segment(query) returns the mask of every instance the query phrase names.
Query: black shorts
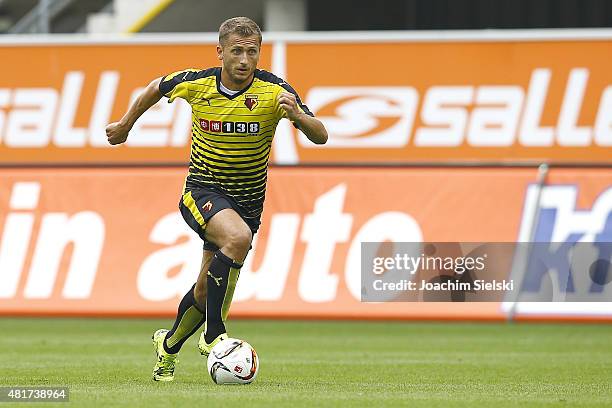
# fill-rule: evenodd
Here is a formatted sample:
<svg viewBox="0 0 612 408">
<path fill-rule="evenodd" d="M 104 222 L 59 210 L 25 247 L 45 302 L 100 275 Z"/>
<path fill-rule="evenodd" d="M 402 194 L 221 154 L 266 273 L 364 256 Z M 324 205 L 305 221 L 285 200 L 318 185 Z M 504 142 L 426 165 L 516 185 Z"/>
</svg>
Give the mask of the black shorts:
<svg viewBox="0 0 612 408">
<path fill-rule="evenodd" d="M 187 186 L 184 191 L 179 204 L 179 208 L 182 216 L 191 229 L 197 233 L 204 242 L 204 250 L 216 251 L 220 248 L 205 238 L 204 232 L 208 222 L 215 214 L 224 209 L 230 208 L 236 211 L 249 227 L 254 235 L 258 230 L 260 223 L 260 217 L 252 218 L 245 216 L 244 212 L 231 197 L 216 189 L 212 188 Z"/>
</svg>

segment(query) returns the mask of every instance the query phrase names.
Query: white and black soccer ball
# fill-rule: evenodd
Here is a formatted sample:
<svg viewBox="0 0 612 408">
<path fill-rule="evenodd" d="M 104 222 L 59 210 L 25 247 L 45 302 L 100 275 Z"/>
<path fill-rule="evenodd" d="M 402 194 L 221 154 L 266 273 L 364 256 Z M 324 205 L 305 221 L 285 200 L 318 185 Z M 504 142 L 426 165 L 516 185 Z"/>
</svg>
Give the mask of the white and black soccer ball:
<svg viewBox="0 0 612 408">
<path fill-rule="evenodd" d="M 219 342 L 214 346 L 209 355 L 207 363 L 208 371 L 213 381 L 217 384 L 248 384 L 254 381 L 257 376 L 259 369 L 259 360 L 256 352 L 250 344 L 242 340 L 233 338 L 229 338 Z"/>
</svg>

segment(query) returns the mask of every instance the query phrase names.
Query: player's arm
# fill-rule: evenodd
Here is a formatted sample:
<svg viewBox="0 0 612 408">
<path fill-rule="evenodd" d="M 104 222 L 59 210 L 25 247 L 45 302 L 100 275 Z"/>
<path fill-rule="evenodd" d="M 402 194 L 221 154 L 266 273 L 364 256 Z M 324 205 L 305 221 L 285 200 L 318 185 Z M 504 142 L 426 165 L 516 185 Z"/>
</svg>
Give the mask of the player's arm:
<svg viewBox="0 0 612 408">
<path fill-rule="evenodd" d="M 125 115 L 118 122 L 110 123 L 106 128 L 107 141 L 112 145 L 115 145 L 123 143 L 127 140 L 129 132 L 138 118 L 151 107 L 157 103 L 162 97 L 159 87 L 162 78 L 161 77 L 152 81 L 136 99 L 129 108 Z"/>
<path fill-rule="evenodd" d="M 311 141 L 316 144 L 325 144 L 328 139 L 328 134 L 322 122 L 314 117 L 305 113 L 300 109 L 299 109 L 295 94 L 288 92 L 281 92 L 278 100 L 281 107 L 286 113 L 288 119 L 292 121 L 306 136 Z"/>
</svg>

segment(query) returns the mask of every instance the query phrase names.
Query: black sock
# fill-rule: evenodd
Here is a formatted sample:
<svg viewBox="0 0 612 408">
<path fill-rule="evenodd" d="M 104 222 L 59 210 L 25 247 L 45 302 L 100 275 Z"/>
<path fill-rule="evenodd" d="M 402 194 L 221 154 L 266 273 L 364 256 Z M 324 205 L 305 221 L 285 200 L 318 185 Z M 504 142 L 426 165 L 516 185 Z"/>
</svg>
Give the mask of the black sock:
<svg viewBox="0 0 612 408">
<path fill-rule="evenodd" d="M 227 316 L 240 269 L 243 266 L 228 257 L 219 250 L 215 253 L 211 262 L 207 276 L 207 292 L 206 311 L 207 317 L 205 339 L 207 343 L 211 343 L 218 336 L 226 332 L 224 322 Z"/>
<path fill-rule="evenodd" d="M 164 349 L 169 353 L 173 354 L 178 353 L 184 342 L 200 328 L 206 319 L 205 313 L 199 310 L 196 304 L 194 296 L 195 283 L 188 292 L 184 296 L 179 305 L 176 319 L 173 327 L 166 335 L 164 342 Z"/>
</svg>

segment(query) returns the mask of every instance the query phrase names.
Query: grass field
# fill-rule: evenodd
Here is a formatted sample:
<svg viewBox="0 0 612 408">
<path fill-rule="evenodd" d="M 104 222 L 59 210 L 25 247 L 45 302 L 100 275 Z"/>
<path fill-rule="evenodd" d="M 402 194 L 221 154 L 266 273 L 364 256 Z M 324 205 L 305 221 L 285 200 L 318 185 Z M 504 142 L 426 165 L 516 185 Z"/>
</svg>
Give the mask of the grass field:
<svg viewBox="0 0 612 408">
<path fill-rule="evenodd" d="M 249 386 L 218 386 L 211 381 L 206 372 L 204 359 L 197 353 L 195 336 L 184 345 L 174 383 L 155 383 L 150 379 L 154 358 L 150 337 L 155 329 L 169 325 L 171 320 L 57 319 L 29 319 L 0 318 L 0 386 L 66 385 L 70 388 L 70 406 L 189 407 L 271 407 L 351 406 L 470 407 L 612 407 L 612 325 L 578 325 L 320 322 L 233 321 L 229 323 L 230 335 L 248 340 L 259 351 L 261 367 L 257 381 Z"/>
</svg>

